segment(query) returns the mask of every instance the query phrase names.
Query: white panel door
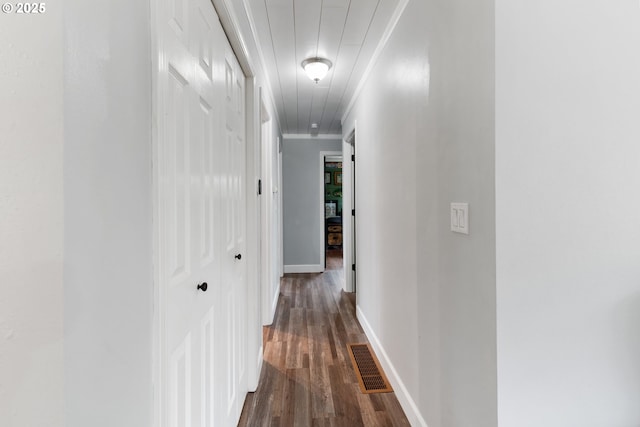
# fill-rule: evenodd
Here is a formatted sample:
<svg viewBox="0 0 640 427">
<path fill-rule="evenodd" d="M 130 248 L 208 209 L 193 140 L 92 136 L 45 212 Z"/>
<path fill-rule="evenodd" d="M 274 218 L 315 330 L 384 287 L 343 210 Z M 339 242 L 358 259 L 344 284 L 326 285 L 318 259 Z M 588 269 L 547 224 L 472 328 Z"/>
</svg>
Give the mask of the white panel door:
<svg viewBox="0 0 640 427">
<path fill-rule="evenodd" d="M 163 427 L 236 426 L 246 393 L 246 292 L 244 260 L 235 257 L 244 251 L 245 240 L 244 197 L 245 164 L 244 115 L 244 77 L 231 50 L 211 3 L 207 0 L 160 0 L 158 6 L 158 109 L 157 183 L 159 287 L 160 406 L 158 415 Z M 232 86 L 228 81 L 228 64 L 231 64 Z"/>
<path fill-rule="evenodd" d="M 221 336 L 227 333 L 226 342 L 227 381 L 228 387 L 224 399 L 229 421 L 238 421 L 246 392 L 246 343 L 247 329 L 245 305 L 241 303 L 247 300 L 245 261 L 243 257 L 245 250 L 245 160 L 245 79 L 237 60 L 230 46 L 226 44 L 224 64 L 224 81 L 225 89 L 224 102 L 225 116 L 224 134 L 226 163 L 224 169 L 225 175 L 222 181 L 225 187 L 223 205 L 225 210 L 226 224 L 225 253 L 224 262 L 228 264 L 223 270 L 226 274 L 222 288 L 227 306 L 236 308 L 233 312 L 229 312 Z"/>
</svg>

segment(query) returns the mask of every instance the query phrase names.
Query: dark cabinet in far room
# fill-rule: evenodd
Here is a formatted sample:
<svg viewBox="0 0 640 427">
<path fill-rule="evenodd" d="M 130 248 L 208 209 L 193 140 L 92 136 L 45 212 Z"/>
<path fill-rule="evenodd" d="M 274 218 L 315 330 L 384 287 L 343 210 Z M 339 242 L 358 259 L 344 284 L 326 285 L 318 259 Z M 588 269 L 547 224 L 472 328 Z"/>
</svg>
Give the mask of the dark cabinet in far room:
<svg viewBox="0 0 640 427">
<path fill-rule="evenodd" d="M 326 244 L 328 249 L 336 249 L 342 247 L 342 217 L 333 217 L 326 219 L 326 228 L 325 232 L 326 240 Z"/>
</svg>

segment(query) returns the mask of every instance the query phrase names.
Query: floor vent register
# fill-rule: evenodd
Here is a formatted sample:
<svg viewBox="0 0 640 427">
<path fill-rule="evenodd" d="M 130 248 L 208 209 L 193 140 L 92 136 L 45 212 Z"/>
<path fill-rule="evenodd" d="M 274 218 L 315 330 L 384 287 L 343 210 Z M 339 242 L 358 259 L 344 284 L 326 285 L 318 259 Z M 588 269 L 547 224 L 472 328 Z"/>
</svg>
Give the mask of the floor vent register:
<svg viewBox="0 0 640 427">
<path fill-rule="evenodd" d="M 371 393 L 385 393 L 393 391 L 373 351 L 368 343 L 360 344 L 348 344 L 347 346 L 362 393 L 370 394 Z"/>
</svg>

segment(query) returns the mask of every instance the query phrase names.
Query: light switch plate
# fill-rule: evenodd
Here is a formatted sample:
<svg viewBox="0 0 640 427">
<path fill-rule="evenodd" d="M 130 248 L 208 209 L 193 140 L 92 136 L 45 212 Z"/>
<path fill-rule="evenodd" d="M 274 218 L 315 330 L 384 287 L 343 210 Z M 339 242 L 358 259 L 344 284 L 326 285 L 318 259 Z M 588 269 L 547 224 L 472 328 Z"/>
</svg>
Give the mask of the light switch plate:
<svg viewBox="0 0 640 427">
<path fill-rule="evenodd" d="M 469 216 L 468 203 L 451 203 L 451 231 L 464 234 L 469 234 Z"/>
</svg>

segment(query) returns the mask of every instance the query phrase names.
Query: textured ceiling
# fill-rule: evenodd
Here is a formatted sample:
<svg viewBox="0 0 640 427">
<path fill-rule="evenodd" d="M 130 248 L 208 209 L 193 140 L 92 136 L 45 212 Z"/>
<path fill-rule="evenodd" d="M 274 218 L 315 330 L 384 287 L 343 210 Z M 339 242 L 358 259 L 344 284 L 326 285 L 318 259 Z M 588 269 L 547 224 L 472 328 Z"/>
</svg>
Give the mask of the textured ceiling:
<svg viewBox="0 0 640 427">
<path fill-rule="evenodd" d="M 312 132 L 311 123 L 317 123 L 319 134 L 341 134 L 341 120 L 343 112 L 350 101 L 397 5 L 399 0 L 246 0 L 247 8 L 253 19 L 279 115 L 282 134 L 308 134 Z M 303 60 L 316 56 L 328 59 L 334 64 L 327 76 L 317 84 L 308 79 L 301 66 Z"/>
</svg>

